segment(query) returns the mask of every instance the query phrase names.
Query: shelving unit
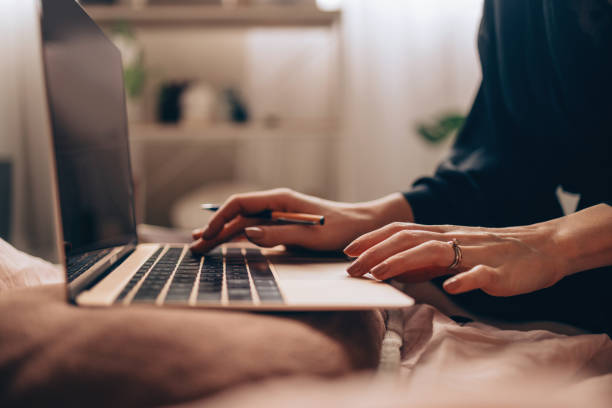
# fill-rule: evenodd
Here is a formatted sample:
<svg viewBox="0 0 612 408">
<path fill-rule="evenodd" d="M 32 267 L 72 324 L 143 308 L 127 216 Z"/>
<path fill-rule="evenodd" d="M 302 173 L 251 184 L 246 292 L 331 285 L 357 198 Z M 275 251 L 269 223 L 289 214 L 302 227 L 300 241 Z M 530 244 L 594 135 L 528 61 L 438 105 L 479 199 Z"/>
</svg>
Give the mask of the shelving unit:
<svg viewBox="0 0 612 408">
<path fill-rule="evenodd" d="M 340 16 L 340 12 L 326 12 L 310 6 L 240 6 L 234 7 L 212 6 L 172 6 L 161 5 L 136 8 L 126 6 L 87 6 L 86 11 L 94 20 L 101 24 L 110 24 L 120 21 L 125 21 L 137 25 L 183 25 L 188 24 L 211 25 L 230 25 L 247 26 L 251 25 L 264 26 L 324 26 L 333 24 Z"/>
<path fill-rule="evenodd" d="M 252 112 L 251 121 L 243 125 L 219 122 L 208 125 L 173 125 L 154 123 L 153 102 L 141 107 L 146 114 L 140 116 L 147 122 L 134 122 L 129 124 L 133 171 L 135 180 L 137 213 L 143 223 L 172 226 L 171 210 L 178 200 L 203 186 L 230 185 L 249 185 L 265 188 L 285 186 L 316 195 L 328 196 L 335 191 L 334 162 L 338 132 L 337 114 L 318 114 L 316 109 L 301 111 L 296 109 L 288 114 L 271 109 L 258 115 Z M 142 46 L 147 72 L 151 74 L 142 98 L 149 102 L 156 97 L 155 88 L 164 81 L 184 78 L 201 80 L 220 90 L 228 85 L 242 86 L 246 85 L 247 54 L 262 44 L 250 41 L 259 41 L 271 32 L 288 32 L 290 41 L 294 41 L 297 47 L 303 46 L 298 36 L 305 34 L 305 39 L 314 39 L 314 47 L 321 47 L 321 38 L 328 36 L 333 46 L 337 41 L 342 13 L 320 11 L 312 2 L 308 4 L 268 5 L 240 5 L 233 7 L 217 5 L 182 5 L 169 3 L 135 8 L 128 5 L 86 5 L 85 10 L 99 26 L 110 32 L 116 23 L 127 23 Z M 271 124 L 260 118 L 277 117 L 279 122 Z M 273 84 L 269 92 L 277 92 Z"/>
</svg>

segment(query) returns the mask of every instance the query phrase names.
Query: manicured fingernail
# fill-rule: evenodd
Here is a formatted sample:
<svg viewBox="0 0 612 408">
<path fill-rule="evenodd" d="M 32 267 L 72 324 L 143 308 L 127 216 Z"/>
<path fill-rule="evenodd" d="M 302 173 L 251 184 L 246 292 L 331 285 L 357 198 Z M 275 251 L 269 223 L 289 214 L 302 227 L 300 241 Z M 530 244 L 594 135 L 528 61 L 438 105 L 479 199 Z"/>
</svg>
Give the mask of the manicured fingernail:
<svg viewBox="0 0 612 408">
<path fill-rule="evenodd" d="M 386 263 L 381 263 L 375 267 L 370 271 L 372 275 L 376 277 L 377 278 L 381 279 L 386 271 L 389 269 L 389 265 Z"/>
<path fill-rule="evenodd" d="M 347 268 L 347 272 L 352 276 L 356 276 L 361 275 L 364 273 L 362 265 L 356 261 L 355 261 Z"/>
<path fill-rule="evenodd" d="M 354 242 L 350 244 L 342 251 L 346 254 L 349 255 L 352 253 L 355 253 L 359 247 L 360 246 L 358 242 Z"/>
<path fill-rule="evenodd" d="M 264 234 L 264 232 L 261 228 L 257 227 L 250 227 L 245 229 L 245 234 L 246 234 L 248 238 L 253 239 L 261 238 Z"/>
<path fill-rule="evenodd" d="M 445 290 L 450 291 L 456 291 L 460 286 L 460 280 L 455 278 L 452 278 L 444 282 L 443 286 Z"/>
<path fill-rule="evenodd" d="M 197 228 L 192 231 L 192 235 L 200 235 L 202 234 L 202 230 L 201 228 Z"/>
</svg>

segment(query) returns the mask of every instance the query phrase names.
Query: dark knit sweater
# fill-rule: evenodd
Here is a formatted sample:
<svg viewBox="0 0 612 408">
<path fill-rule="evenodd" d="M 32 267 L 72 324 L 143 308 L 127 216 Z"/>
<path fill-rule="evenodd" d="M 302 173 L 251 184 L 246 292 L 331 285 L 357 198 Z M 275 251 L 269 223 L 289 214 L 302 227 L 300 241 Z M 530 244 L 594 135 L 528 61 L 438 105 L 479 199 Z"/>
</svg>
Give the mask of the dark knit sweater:
<svg viewBox="0 0 612 408">
<path fill-rule="evenodd" d="M 448 159 L 442 162 L 433 176 L 418 179 L 405 195 L 412 207 L 417 223 L 498 227 L 524 225 L 563 216 L 555 191 L 560 185 L 564 190 L 580 194 L 579 210 L 602 202 L 612 204 L 612 5 L 606 1 L 536 0 L 486 0 L 478 40 L 483 79 L 471 110 Z M 507 298 L 495 298 L 478 291 L 454 297 L 465 307 L 512 320 L 550 319 L 571 323 L 590 330 L 612 332 L 612 271 L 603 269 L 574 275 L 563 280 L 553 287 L 530 294 Z"/>
</svg>

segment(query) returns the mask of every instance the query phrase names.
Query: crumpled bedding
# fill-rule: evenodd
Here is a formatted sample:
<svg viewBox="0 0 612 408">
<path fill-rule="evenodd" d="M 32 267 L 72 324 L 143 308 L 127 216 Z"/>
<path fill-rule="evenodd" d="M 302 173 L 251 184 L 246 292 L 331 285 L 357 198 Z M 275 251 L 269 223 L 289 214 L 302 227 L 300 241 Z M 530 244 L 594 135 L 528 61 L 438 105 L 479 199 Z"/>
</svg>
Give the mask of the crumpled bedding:
<svg viewBox="0 0 612 408">
<path fill-rule="evenodd" d="M 469 323 L 462 326 L 429 305 L 419 304 L 404 311 L 403 344 L 399 372 L 393 374 L 386 372 L 368 375 L 355 375 L 332 381 L 322 381 L 310 378 L 294 378 L 289 380 L 273 381 L 242 387 L 209 399 L 188 404 L 182 408 L 208 407 L 219 408 L 243 406 L 287 407 L 335 407 L 343 405 L 353 408 L 368 407 L 485 407 L 612 407 L 612 340 L 606 335 L 582 335 L 568 336 L 545 330 L 504 330 L 481 323 Z"/>
<path fill-rule="evenodd" d="M 0 238 L 0 292 L 16 288 L 63 282 L 64 277 L 62 268 L 58 265 L 54 265 L 40 258 L 34 257 L 18 250 L 4 240 Z"/>
<path fill-rule="evenodd" d="M 265 382 L 233 389 L 220 395 L 177 407 L 183 408 L 216 408 L 255 407 L 278 408 L 282 407 L 303 408 L 311 407 L 326 408 L 349 406 L 353 408 L 493 408 L 609 408 L 612 398 L 610 391 L 612 376 L 597 377 L 566 385 L 554 378 L 554 374 L 537 372 L 527 376 L 516 382 L 494 382 L 482 381 L 475 387 L 462 389 L 451 384 L 417 387 L 407 383 L 387 378 L 372 378 L 361 375 L 355 375 L 332 381 L 325 381 L 309 378 L 295 378 Z"/>
<path fill-rule="evenodd" d="M 569 383 L 591 377 L 612 374 L 612 340 L 606 334 L 589 334 L 569 336 L 544 330 L 502 330 L 486 324 L 474 322 L 461 326 L 431 306 L 419 305 L 405 311 L 402 358 L 400 374 L 414 386 L 451 384 L 459 388 L 477 387 L 484 380 L 489 383 L 504 382 L 514 383 L 523 380 L 532 373 L 544 371 L 554 373 L 554 380 Z"/>
</svg>

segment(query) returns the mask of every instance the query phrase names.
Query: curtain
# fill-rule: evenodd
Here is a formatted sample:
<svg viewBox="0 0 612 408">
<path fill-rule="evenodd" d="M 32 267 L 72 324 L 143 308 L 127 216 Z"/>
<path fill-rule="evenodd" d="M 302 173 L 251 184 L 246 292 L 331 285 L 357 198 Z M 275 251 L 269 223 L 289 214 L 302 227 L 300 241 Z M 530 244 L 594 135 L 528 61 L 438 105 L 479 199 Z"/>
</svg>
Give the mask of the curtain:
<svg viewBox="0 0 612 408">
<path fill-rule="evenodd" d="M 393 192 L 408 189 L 416 177 L 433 172 L 438 161 L 448 153 L 451 140 L 438 145 L 432 145 L 419 136 L 416 130 L 417 123 L 430 121 L 445 113 L 452 112 L 467 113 L 479 84 L 480 72 L 476 47 L 476 37 L 482 10 L 482 0 L 345 0 L 343 4 L 341 44 L 342 65 L 341 69 L 342 93 L 341 135 L 337 153 L 339 168 L 339 198 L 348 201 L 371 199 Z"/>
</svg>

